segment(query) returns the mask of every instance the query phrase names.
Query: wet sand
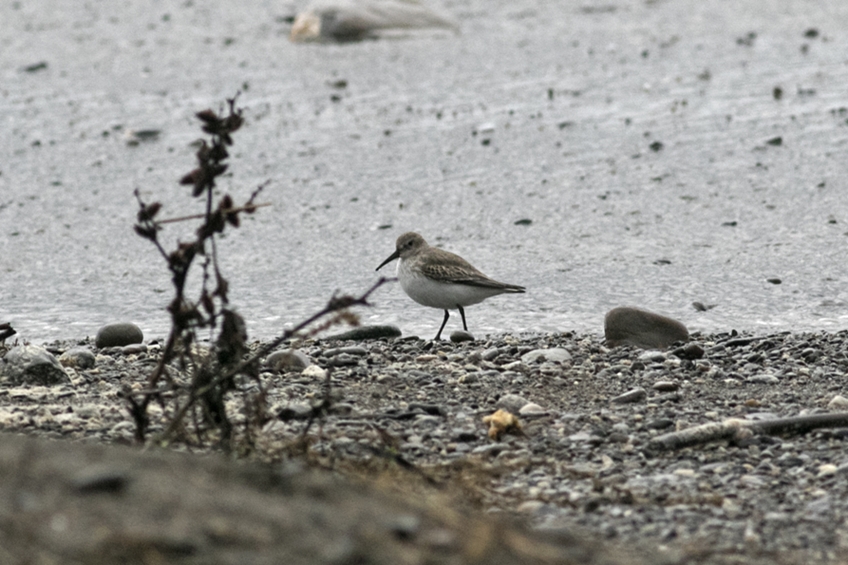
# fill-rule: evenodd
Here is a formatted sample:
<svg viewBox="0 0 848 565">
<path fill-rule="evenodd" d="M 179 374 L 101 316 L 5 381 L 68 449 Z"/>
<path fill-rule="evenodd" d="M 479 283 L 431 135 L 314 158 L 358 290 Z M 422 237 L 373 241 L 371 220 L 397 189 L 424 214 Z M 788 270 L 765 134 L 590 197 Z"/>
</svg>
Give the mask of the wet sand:
<svg viewBox="0 0 848 565">
<path fill-rule="evenodd" d="M 152 247 L 132 233 L 135 188 L 164 203 L 169 216 L 198 211 L 176 180 L 193 165 L 191 142 L 200 135 L 193 114 L 239 92 L 249 125 L 236 137 L 231 180 L 220 188 L 244 197 L 270 178 L 264 197 L 274 205 L 225 239 L 222 250 L 234 300 L 254 337 L 269 338 L 322 305 L 335 289 L 358 293 L 375 281 L 374 267 L 392 250 L 396 236 L 411 229 L 465 257 L 491 277 L 525 285 L 527 296 L 495 298 L 467 311 L 472 334 L 580 330 L 600 334 L 604 312 L 618 305 L 636 305 L 677 317 L 693 330 L 836 330 L 848 327 L 844 248 L 848 210 L 844 199 L 848 6 L 841 2 L 660 2 L 621 1 L 603 5 L 471 0 L 438 4 L 459 21 L 462 32 L 413 34 L 343 45 L 294 45 L 287 40 L 294 5 L 255 1 L 240 5 L 174 2 L 95 5 L 31 2 L 0 7 L 0 109 L 7 134 L 0 139 L 0 315 L 30 341 L 91 335 L 106 321 L 134 321 L 151 337 L 165 335 L 170 291 L 166 268 Z M 397 324 L 407 334 L 431 335 L 442 313 L 416 306 L 395 286 L 379 293 L 365 321 Z M 161 129 L 158 139 L 128 147 L 123 136 L 130 129 Z M 706 313 L 693 310 L 692 301 L 717 305 Z M 172 243 L 191 229 L 187 226 L 167 233 Z"/>
</svg>

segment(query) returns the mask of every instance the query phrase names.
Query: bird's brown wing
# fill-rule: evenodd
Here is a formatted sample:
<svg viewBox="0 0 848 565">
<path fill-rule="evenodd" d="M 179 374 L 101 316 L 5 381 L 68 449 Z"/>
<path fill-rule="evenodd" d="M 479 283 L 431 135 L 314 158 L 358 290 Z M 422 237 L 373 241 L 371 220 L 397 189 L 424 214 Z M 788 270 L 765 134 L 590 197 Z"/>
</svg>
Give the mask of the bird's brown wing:
<svg viewBox="0 0 848 565">
<path fill-rule="evenodd" d="M 524 291 L 523 287 L 499 282 L 488 277 L 465 260 L 457 255 L 438 248 L 438 253 L 433 253 L 418 265 L 424 275 L 436 281 L 497 289 L 512 290 L 516 292 Z"/>
</svg>

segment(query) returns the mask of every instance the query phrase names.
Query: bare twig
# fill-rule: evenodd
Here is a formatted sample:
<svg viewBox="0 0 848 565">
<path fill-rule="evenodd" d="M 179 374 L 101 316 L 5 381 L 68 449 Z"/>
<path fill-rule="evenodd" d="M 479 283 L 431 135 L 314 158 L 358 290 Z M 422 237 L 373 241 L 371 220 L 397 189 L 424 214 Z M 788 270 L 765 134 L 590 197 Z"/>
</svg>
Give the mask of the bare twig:
<svg viewBox="0 0 848 565">
<path fill-rule="evenodd" d="M 719 440 L 739 440 L 754 434 L 772 435 L 781 434 L 802 434 L 816 429 L 827 428 L 848 427 L 848 412 L 841 412 L 765 420 L 751 421 L 736 419 L 730 419 L 723 422 L 708 423 L 655 437 L 648 443 L 647 450 L 653 452 L 674 450 Z"/>
<path fill-rule="evenodd" d="M 270 203 L 263 203 L 259 204 L 251 204 L 233 208 L 222 210 L 223 214 L 230 214 L 242 212 L 251 213 L 258 208 L 270 206 L 273 205 Z M 158 224 L 163 224 L 180 222 L 197 219 L 204 219 L 207 215 L 205 214 L 197 214 L 173 218 L 158 220 Z"/>
<path fill-rule="evenodd" d="M 391 279 L 382 277 L 358 298 L 346 295 L 340 296 L 334 295 L 323 309 L 298 324 L 292 328 L 285 330 L 283 334 L 258 349 L 254 354 L 228 369 L 222 371 L 207 383 L 192 390 L 188 399 L 172 419 L 168 426 L 159 437 L 160 442 L 170 438 L 194 403 L 213 388 L 241 373 L 248 367 L 253 365 L 262 357 L 266 355 L 285 341 L 297 335 L 303 330 L 329 314 L 355 306 L 371 306 L 367 301 L 371 294 Z"/>
</svg>

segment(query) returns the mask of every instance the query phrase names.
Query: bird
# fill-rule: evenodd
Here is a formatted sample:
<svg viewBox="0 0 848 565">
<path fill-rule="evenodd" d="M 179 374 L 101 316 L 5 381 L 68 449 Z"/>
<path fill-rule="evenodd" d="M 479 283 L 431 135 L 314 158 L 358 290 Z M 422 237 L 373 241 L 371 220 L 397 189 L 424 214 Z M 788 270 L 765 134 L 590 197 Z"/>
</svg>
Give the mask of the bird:
<svg viewBox="0 0 848 565">
<path fill-rule="evenodd" d="M 417 303 L 434 308 L 443 309 L 445 314 L 440 328 L 434 339 L 438 341 L 450 315 L 449 310 L 457 309 L 461 315 L 464 331 L 468 331 L 465 315 L 464 307 L 478 303 L 490 297 L 505 293 L 525 293 L 525 287 L 496 281 L 486 276 L 460 256 L 439 248 L 431 247 L 419 233 L 408 232 L 401 235 L 396 242 L 396 250 L 377 267 L 377 271 L 390 262 L 398 258 L 397 275 L 404 292 Z"/>
<path fill-rule="evenodd" d="M 459 33 L 459 26 L 452 18 L 421 5 L 417 0 L 315 0 L 296 16 L 293 22 L 289 39 L 294 42 L 329 41 L 345 42 L 356 41 L 378 36 L 380 30 L 405 29 L 443 28 Z"/>
</svg>

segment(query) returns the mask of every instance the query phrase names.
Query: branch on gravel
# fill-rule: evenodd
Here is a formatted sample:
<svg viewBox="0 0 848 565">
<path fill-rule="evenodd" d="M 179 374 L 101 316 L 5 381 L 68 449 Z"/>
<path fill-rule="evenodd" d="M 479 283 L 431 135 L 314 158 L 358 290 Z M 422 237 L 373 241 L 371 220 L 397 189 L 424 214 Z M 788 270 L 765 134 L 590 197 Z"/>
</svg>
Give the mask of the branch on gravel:
<svg viewBox="0 0 848 565">
<path fill-rule="evenodd" d="M 786 434 L 801 434 L 818 429 L 848 427 L 848 412 L 841 412 L 765 420 L 751 421 L 736 419 L 730 419 L 723 422 L 709 423 L 655 437 L 648 443 L 647 450 L 651 452 L 670 451 L 721 440 L 741 441 L 755 434 L 769 435 Z"/>
<path fill-rule="evenodd" d="M 219 373 L 202 385 L 192 389 L 189 396 L 157 440 L 168 440 L 182 425 L 184 417 L 197 401 L 214 389 L 231 380 L 234 376 L 243 372 L 285 341 L 301 335 L 303 330 L 331 314 L 337 314 L 328 320 L 312 328 L 308 335 L 313 335 L 333 325 L 344 322 L 356 324 L 359 320 L 348 309 L 354 306 L 369 306 L 368 297 L 381 286 L 395 279 L 382 277 L 358 298 L 348 295 L 339 296 L 334 294 L 323 309 L 291 328 L 284 331 L 283 334 L 261 347 L 254 353 L 242 361 Z M 316 415 L 315 411 L 322 413 L 330 407 L 329 399 L 324 400 L 313 411 L 308 428 Z M 326 392 L 329 396 L 329 372 Z"/>
</svg>

